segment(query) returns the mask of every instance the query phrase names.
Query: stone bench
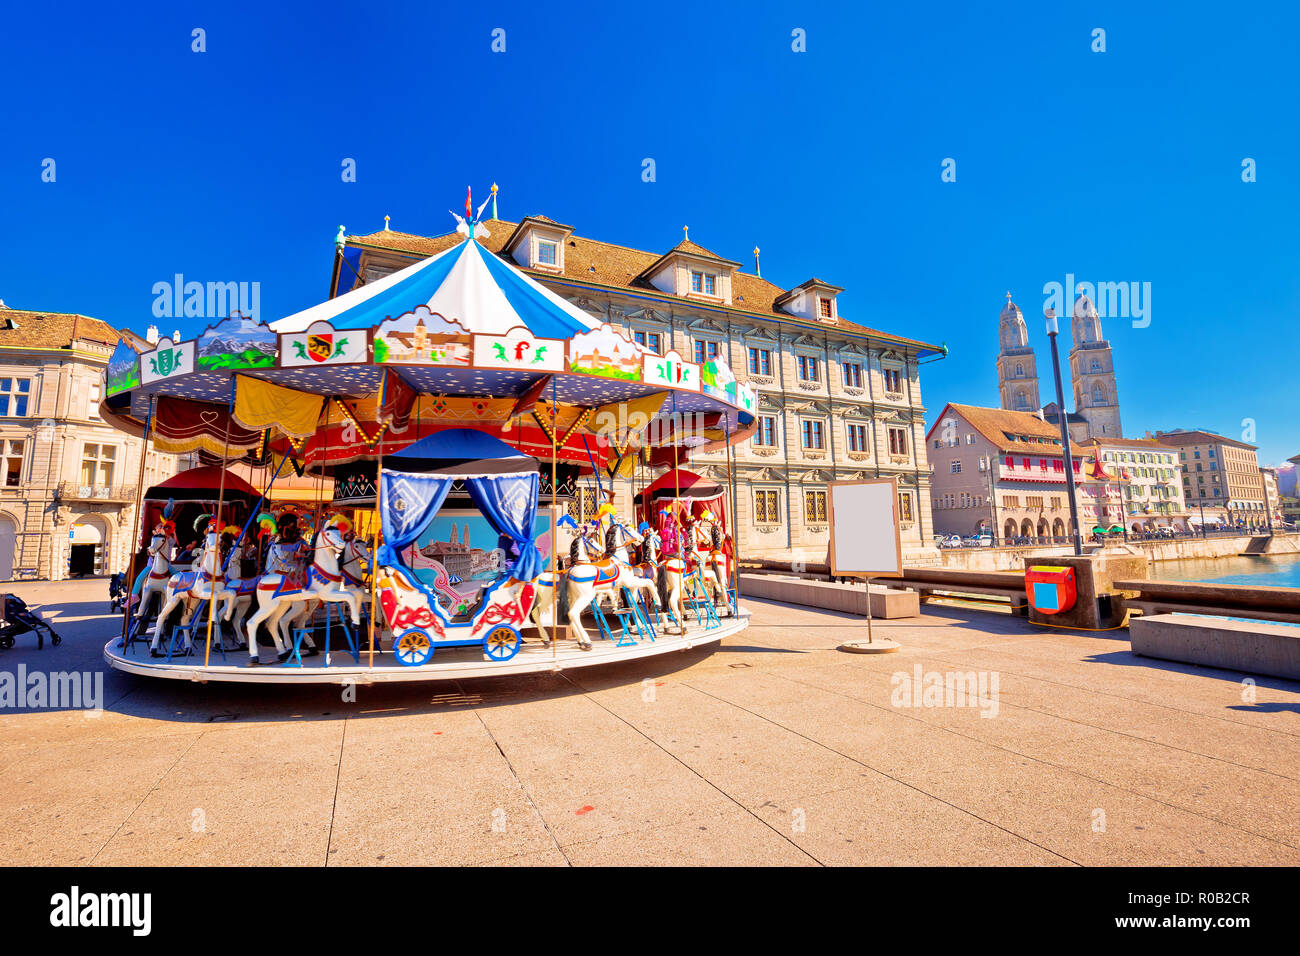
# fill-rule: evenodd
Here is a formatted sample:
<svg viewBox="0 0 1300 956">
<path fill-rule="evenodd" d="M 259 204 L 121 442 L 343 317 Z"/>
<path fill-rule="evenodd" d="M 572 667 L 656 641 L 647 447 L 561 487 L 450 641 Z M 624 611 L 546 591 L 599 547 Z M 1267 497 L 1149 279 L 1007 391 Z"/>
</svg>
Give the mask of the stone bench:
<svg viewBox="0 0 1300 956">
<path fill-rule="evenodd" d="M 745 597 L 765 598 L 777 601 L 865 616 L 867 612 L 867 587 L 862 583 L 843 584 L 776 575 L 742 574 L 740 588 L 742 602 Z M 871 614 L 873 618 L 889 619 L 919 616 L 919 599 L 916 592 L 903 590 L 872 584 L 870 588 Z"/>
<path fill-rule="evenodd" d="M 1291 679 L 1300 681 L 1300 627 L 1257 621 L 1238 621 L 1172 613 L 1131 618 L 1129 627 L 1131 646 L 1134 653 L 1142 656 Z"/>
</svg>

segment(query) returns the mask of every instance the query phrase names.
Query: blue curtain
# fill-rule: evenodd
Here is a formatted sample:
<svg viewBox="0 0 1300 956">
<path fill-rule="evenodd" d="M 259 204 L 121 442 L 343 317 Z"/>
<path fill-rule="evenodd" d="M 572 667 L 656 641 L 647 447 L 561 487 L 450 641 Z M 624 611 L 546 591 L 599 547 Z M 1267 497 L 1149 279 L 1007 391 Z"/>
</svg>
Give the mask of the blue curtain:
<svg viewBox="0 0 1300 956">
<path fill-rule="evenodd" d="M 376 558 L 381 565 L 402 566 L 399 556 L 402 549 L 416 540 L 432 521 L 444 502 L 453 483 L 453 478 L 384 472 L 382 476 L 382 499 L 381 518 L 384 540 Z"/>
<path fill-rule="evenodd" d="M 464 482 L 471 499 L 498 533 L 506 535 L 513 541 L 519 556 L 511 573 L 517 580 L 530 580 L 536 578 L 544 569 L 544 562 L 534 543 L 532 535 L 536 516 L 539 487 L 539 474 L 534 473 L 467 478 Z"/>
</svg>

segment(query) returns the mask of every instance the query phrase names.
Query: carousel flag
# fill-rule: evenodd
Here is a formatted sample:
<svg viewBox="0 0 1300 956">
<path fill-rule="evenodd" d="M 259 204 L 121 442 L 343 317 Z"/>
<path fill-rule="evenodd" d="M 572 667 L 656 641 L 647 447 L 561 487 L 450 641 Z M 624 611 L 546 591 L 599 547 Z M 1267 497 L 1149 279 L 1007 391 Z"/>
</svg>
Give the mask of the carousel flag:
<svg viewBox="0 0 1300 956">
<path fill-rule="evenodd" d="M 540 378 L 515 402 L 502 425 L 503 432 L 509 430 L 515 416 L 531 411 L 540 397 L 552 380 L 552 375 L 545 375 Z"/>
<path fill-rule="evenodd" d="M 258 430 L 273 428 L 293 438 L 304 439 L 316 434 L 324 401 L 323 396 L 298 391 L 246 376 L 238 376 L 234 410 L 234 423 L 249 429 Z"/>
<path fill-rule="evenodd" d="M 229 430 L 229 451 L 242 453 L 258 448 L 261 441 L 260 430 L 248 429 L 231 422 L 227 403 L 199 402 L 167 396 L 158 396 L 154 417 L 152 438 L 156 450 L 172 454 L 182 454 L 201 451 L 222 457 L 227 447 L 226 435 Z"/>
</svg>

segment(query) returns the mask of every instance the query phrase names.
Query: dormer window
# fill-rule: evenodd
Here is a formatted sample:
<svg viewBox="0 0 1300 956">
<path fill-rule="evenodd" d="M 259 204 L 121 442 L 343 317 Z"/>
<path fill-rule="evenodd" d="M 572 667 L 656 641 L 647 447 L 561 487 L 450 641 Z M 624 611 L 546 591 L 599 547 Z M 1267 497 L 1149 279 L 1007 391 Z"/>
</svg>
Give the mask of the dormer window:
<svg viewBox="0 0 1300 956">
<path fill-rule="evenodd" d="M 502 252 L 523 267 L 538 269 L 554 273 L 563 272 L 565 267 L 564 254 L 564 244 L 572 234 L 572 227 L 557 223 L 544 216 L 530 216 L 521 221 L 504 245 Z"/>
<path fill-rule="evenodd" d="M 716 294 L 716 275 L 700 271 L 692 271 L 691 276 L 691 291 L 695 293 L 699 293 L 712 296 Z"/>
<path fill-rule="evenodd" d="M 778 296 L 774 304 L 779 308 L 793 315 L 827 324 L 837 324 L 838 314 L 835 302 L 837 295 L 844 290 L 818 279 L 813 278 Z"/>
<path fill-rule="evenodd" d="M 822 297 L 818 297 L 818 303 L 819 317 L 825 319 L 829 319 L 833 317 L 833 302 L 830 298 Z"/>
</svg>

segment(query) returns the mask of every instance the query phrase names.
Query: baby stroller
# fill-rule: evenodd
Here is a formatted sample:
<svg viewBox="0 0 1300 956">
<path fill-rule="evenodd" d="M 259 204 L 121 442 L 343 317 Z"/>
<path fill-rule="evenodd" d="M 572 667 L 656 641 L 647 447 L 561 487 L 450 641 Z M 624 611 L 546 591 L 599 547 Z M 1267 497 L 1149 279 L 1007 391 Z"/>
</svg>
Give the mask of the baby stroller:
<svg viewBox="0 0 1300 956">
<path fill-rule="evenodd" d="M 119 613 L 123 611 L 126 605 L 128 596 L 125 573 L 118 572 L 111 575 L 109 579 L 110 609 L 110 614 Z"/>
<path fill-rule="evenodd" d="M 0 626 L 0 649 L 9 649 L 13 647 L 17 636 L 24 633 L 36 633 L 38 649 L 42 649 L 47 634 L 53 646 L 58 646 L 62 639 L 37 611 L 30 609 L 22 599 L 14 595 L 5 595 L 4 600 L 4 619 Z"/>
</svg>

